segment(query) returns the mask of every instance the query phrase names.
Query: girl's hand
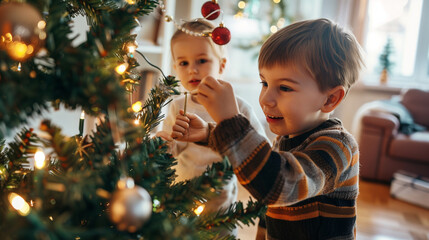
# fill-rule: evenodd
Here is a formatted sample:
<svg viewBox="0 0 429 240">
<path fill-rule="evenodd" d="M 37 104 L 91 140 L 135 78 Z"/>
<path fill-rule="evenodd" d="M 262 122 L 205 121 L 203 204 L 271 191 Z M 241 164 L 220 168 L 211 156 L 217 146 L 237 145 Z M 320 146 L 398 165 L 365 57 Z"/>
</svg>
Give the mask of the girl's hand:
<svg viewBox="0 0 429 240">
<path fill-rule="evenodd" d="M 212 77 L 208 76 L 203 78 L 201 82 L 198 87 L 198 93 L 196 97 L 197 101 L 204 106 L 212 118 L 218 123 L 226 119 L 236 116 L 239 112 L 235 96 L 233 90 L 232 86 L 228 83 L 224 81 L 215 79 Z"/>
<path fill-rule="evenodd" d="M 207 141 L 209 128 L 208 127 L 208 123 L 195 114 L 187 112 L 184 116 L 184 111 L 180 109 L 179 115 L 176 116 L 176 120 L 171 136 L 173 138 L 180 141 L 195 142 L 203 142 Z"/>
<path fill-rule="evenodd" d="M 169 133 L 165 131 L 161 131 L 157 132 L 155 136 L 157 137 L 161 137 L 164 141 L 172 141 L 173 139 Z"/>
</svg>

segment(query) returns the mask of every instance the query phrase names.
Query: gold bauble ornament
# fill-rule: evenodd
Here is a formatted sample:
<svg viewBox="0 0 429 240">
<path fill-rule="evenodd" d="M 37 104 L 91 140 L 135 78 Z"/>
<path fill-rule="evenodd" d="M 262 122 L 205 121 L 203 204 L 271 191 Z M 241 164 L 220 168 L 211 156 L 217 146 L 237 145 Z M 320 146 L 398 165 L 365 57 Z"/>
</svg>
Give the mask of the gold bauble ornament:
<svg viewBox="0 0 429 240">
<path fill-rule="evenodd" d="M 150 196 L 148 192 L 143 188 L 139 186 L 134 186 L 134 181 L 130 178 L 121 179 L 118 183 L 118 188 L 113 194 L 110 204 L 110 219 L 116 226 L 118 230 L 131 232 L 135 232 L 147 222 L 150 217 L 152 213 L 152 201 Z"/>
<path fill-rule="evenodd" d="M 24 3 L 11 2 L 0 4 L 0 49 L 6 51 L 11 58 L 18 61 L 24 61 L 38 52 L 44 44 L 46 38 L 46 34 L 45 30 L 46 24 L 41 15 L 34 7 L 28 4 Z"/>
</svg>

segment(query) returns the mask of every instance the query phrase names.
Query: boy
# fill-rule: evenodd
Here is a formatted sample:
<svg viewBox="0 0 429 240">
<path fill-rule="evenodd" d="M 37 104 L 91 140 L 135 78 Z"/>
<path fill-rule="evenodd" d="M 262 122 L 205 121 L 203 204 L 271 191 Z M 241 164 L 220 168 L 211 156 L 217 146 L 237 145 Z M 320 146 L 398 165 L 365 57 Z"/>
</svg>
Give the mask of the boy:
<svg viewBox="0 0 429 240">
<path fill-rule="evenodd" d="M 351 86 L 358 79 L 360 70 L 363 64 L 359 45 L 352 34 L 347 33 L 327 19 L 317 19 L 294 23 L 280 30 L 269 38 L 261 48 L 259 59 L 259 69 L 262 86 L 259 102 L 272 132 L 278 135 L 274 142 L 273 148 L 253 130 L 247 119 L 238 113 L 231 86 L 226 82 L 209 77 L 205 78 L 198 88 L 198 101 L 203 104 L 218 126 L 208 124 L 195 115 L 177 116 L 174 136 L 187 141 L 207 141 L 211 148 L 228 157 L 240 182 L 254 197 L 268 205 L 266 216 L 266 239 L 356 239 L 356 200 L 358 193 L 359 155 L 357 142 L 342 126 L 341 121 L 329 116 L 343 99 Z"/>
</svg>

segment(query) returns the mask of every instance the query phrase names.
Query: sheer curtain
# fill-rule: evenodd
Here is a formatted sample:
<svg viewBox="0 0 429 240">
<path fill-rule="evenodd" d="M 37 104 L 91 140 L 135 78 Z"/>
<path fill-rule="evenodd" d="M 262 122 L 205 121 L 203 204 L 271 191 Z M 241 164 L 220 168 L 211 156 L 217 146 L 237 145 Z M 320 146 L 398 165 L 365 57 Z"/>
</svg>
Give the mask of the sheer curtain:
<svg viewBox="0 0 429 240">
<path fill-rule="evenodd" d="M 346 27 L 351 30 L 354 34 L 359 43 L 362 45 L 364 44 L 365 34 L 365 27 L 366 27 L 368 0 L 338 0 L 338 6 L 336 19 L 339 24 Z"/>
</svg>

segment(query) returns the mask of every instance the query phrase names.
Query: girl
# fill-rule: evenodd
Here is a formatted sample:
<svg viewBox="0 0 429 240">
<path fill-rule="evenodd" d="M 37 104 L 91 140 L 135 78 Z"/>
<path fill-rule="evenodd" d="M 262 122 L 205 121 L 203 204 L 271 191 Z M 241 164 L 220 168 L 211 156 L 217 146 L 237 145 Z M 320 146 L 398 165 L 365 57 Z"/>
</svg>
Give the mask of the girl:
<svg viewBox="0 0 429 240">
<path fill-rule="evenodd" d="M 207 76 L 211 76 L 217 79 L 220 78 L 225 68 L 226 60 L 223 47 L 215 44 L 209 37 L 192 36 L 178 29 L 171 38 L 171 49 L 174 67 L 178 78 L 185 89 L 191 93 L 196 90 L 202 79 Z M 209 148 L 189 142 L 176 142 L 171 136 L 177 114 L 183 115 L 186 101 L 186 112 L 196 114 L 208 122 L 212 122 L 213 120 L 203 106 L 196 101 L 195 95 L 188 94 L 187 98 L 183 95 L 176 97 L 169 105 L 168 112 L 162 126 L 162 131 L 156 135 L 170 142 L 170 147 L 171 152 L 179 162 L 176 166 L 177 181 L 187 180 L 201 175 L 209 165 L 223 160 L 222 156 Z M 237 198 L 237 179 L 235 174 L 232 179 L 224 186 L 223 190 L 218 197 L 209 200 L 205 205 L 204 213 L 216 212 L 220 210 L 226 210 Z M 251 107 L 241 99 L 237 98 L 240 113 L 247 117 L 260 134 L 266 135 L 261 125 Z M 189 30 L 195 32 L 209 32 L 214 28 L 211 24 L 204 20 L 194 20 L 196 21 L 187 22 L 182 25 L 182 29 Z M 220 235 L 231 234 L 226 232 Z M 236 230 L 232 234 L 236 235 Z"/>
</svg>

